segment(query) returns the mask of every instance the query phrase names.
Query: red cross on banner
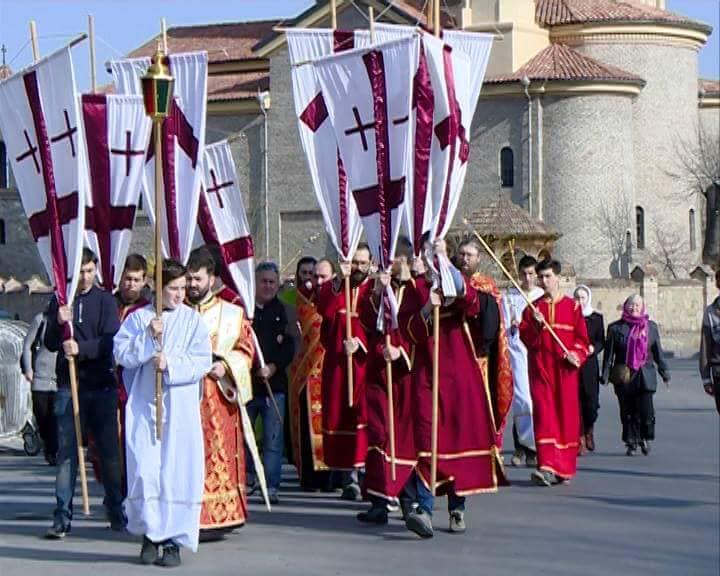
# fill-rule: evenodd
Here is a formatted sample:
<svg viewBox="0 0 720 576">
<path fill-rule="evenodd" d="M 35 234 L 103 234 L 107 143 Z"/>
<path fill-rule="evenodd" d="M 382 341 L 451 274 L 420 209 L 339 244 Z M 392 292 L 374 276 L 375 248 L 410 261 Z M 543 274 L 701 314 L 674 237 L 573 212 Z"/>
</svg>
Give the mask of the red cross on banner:
<svg viewBox="0 0 720 576">
<path fill-rule="evenodd" d="M 229 181 L 219 184 L 217 181 L 216 175 L 214 170 L 210 169 L 210 175 L 212 180 L 213 186 L 207 189 L 208 194 L 214 193 L 216 195 L 220 209 L 224 208 L 221 194 L 221 190 L 233 186 L 233 181 Z"/>
<path fill-rule="evenodd" d="M 77 132 L 77 127 L 71 127 L 70 122 L 68 111 L 64 110 L 63 112 L 64 116 L 66 131 L 59 134 L 51 138 L 51 142 L 54 143 L 60 142 L 63 140 L 68 139 L 71 150 L 71 154 L 74 159 L 75 155 L 75 144 L 73 139 L 73 135 Z"/>
<path fill-rule="evenodd" d="M 356 124 L 354 127 L 345 130 L 345 135 L 351 135 L 357 133 L 361 134 L 360 135 L 362 146 L 364 151 L 368 151 L 368 145 L 367 138 L 365 134 L 366 130 L 374 130 L 376 126 L 375 121 L 366 123 L 362 122 L 358 108 L 354 105 L 352 109 Z"/>
<path fill-rule="evenodd" d="M 27 130 L 24 130 L 24 136 L 28 146 L 28 150 L 22 154 L 16 157 L 16 161 L 20 162 L 27 158 L 31 156 L 34 163 L 37 174 L 40 174 L 40 166 L 37 155 L 38 151 L 37 146 L 33 146 L 28 133 Z"/>
<path fill-rule="evenodd" d="M 125 156 L 125 173 L 126 177 L 130 175 L 131 160 L 133 156 L 145 156 L 145 150 L 132 150 L 131 144 L 132 138 L 132 132 L 128 130 L 126 133 L 126 141 L 124 149 L 111 148 L 110 152 L 115 155 L 120 155 Z"/>
</svg>

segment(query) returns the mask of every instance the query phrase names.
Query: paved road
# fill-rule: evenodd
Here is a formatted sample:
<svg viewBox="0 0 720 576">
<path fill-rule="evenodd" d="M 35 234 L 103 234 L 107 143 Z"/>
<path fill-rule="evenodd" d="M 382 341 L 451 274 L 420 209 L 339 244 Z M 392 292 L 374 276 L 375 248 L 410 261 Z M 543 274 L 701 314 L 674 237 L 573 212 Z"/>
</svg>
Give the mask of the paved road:
<svg viewBox="0 0 720 576">
<path fill-rule="evenodd" d="M 396 574 L 501 575 L 550 574 L 554 576 L 661 575 L 719 575 L 720 495 L 719 419 L 709 398 L 700 391 L 694 361 L 674 361 L 673 389 L 656 394 L 658 440 L 650 457 L 626 457 L 619 441 L 617 404 L 610 390 L 602 390 L 600 419 L 597 428 L 597 453 L 581 459 L 578 477 L 568 486 L 543 489 L 530 485 L 527 470 L 509 469 L 512 486 L 495 495 L 476 496 L 469 501 L 468 531 L 464 536 L 446 533 L 447 514 L 441 509 L 435 511 L 436 537 L 424 542 L 407 532 L 397 516 L 384 528 L 359 526 L 353 515 L 364 506 L 342 503 L 335 495 L 305 494 L 299 491 L 290 469 L 280 505 L 271 513 L 264 512 L 257 499 L 251 503 L 251 522 L 224 542 L 202 545 L 197 555 L 186 554 L 177 574 L 336 575 Z M 75 519 L 72 534 L 63 542 L 48 542 L 39 537 L 49 524 L 53 495 L 53 473 L 39 458 L 29 458 L 7 447 L 0 450 L 0 576 L 33 576 L 51 571 L 55 576 L 153 574 L 162 569 L 137 565 L 139 543 L 131 537 L 119 537 L 102 523 L 99 491 L 93 486 L 93 517 Z"/>
</svg>

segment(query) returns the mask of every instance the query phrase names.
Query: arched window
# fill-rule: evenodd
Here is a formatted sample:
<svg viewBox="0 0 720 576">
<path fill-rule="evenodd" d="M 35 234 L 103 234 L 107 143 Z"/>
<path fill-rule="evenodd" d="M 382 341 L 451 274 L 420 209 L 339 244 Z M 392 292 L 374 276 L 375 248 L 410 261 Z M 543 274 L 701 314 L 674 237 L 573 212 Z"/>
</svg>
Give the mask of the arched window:
<svg viewBox="0 0 720 576">
<path fill-rule="evenodd" d="M 4 219 L 0 219 L 0 245 L 2 245 L 6 244 L 6 238 L 5 223 Z"/>
<path fill-rule="evenodd" d="M 509 147 L 503 147 L 500 152 L 500 162 L 501 184 L 502 187 L 514 187 L 514 155 L 513 150 Z"/>
<path fill-rule="evenodd" d="M 638 249 L 645 249 L 645 230 L 644 211 L 642 207 L 636 206 L 636 240 Z"/>
<path fill-rule="evenodd" d="M 690 246 L 690 251 L 695 251 L 697 247 L 696 244 L 696 233 L 695 210 L 690 208 L 689 213 L 689 224 Z"/>
<path fill-rule="evenodd" d="M 0 141 L 0 188 L 8 188 L 8 178 L 7 155 L 7 151 L 5 143 L 2 141 Z"/>
</svg>

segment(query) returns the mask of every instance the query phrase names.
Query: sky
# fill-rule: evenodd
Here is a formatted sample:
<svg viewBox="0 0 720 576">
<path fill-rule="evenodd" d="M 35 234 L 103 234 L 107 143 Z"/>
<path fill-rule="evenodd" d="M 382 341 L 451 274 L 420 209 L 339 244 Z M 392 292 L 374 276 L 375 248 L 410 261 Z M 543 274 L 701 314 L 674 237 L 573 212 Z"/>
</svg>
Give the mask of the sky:
<svg viewBox="0 0 720 576">
<path fill-rule="evenodd" d="M 37 23 L 40 51 L 44 56 L 61 47 L 73 37 L 87 30 L 87 16 L 92 13 L 95 20 L 98 85 L 111 81 L 102 64 L 108 60 L 124 55 L 153 37 L 159 30 L 161 16 L 166 18 L 168 27 L 204 23 L 293 17 L 311 4 L 315 0 L 207 0 L 200 2 L 189 0 L 0 0 L 0 43 L 7 46 L 7 61 L 15 72 L 30 64 L 32 57 L 29 41 L 29 20 L 34 19 Z M 667 8 L 713 26 L 714 32 L 699 55 L 700 77 L 720 79 L 720 2 L 716 0 L 667 0 Z M 88 42 L 84 42 L 73 50 L 77 82 L 81 90 L 87 89 L 90 83 Z"/>
</svg>

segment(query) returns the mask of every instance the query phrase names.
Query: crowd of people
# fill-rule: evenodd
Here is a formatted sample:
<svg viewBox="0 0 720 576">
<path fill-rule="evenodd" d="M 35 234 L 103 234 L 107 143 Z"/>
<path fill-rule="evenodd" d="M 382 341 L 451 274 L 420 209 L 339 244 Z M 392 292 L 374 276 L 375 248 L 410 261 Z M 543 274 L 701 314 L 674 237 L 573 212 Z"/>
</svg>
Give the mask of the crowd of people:
<svg viewBox="0 0 720 576">
<path fill-rule="evenodd" d="M 114 295 L 96 285 L 97 257 L 84 249 L 78 291 L 71 306 L 59 306 L 56 299 L 30 324 L 22 367 L 32 386 L 33 404 L 48 463 L 56 467 L 56 506 L 48 538 L 63 539 L 71 530 L 78 459 L 70 386 L 69 358 L 77 368 L 82 437 L 104 490 L 103 502 L 111 529 L 142 536 L 141 563 L 179 566 L 181 546 L 196 551 L 199 542 L 222 538 L 247 520 L 247 497 L 260 490 L 270 506 L 279 504 L 284 455 L 295 464 L 303 490 L 340 490 L 342 499 L 370 503 L 357 521 L 381 526 L 398 507 L 407 528 L 424 539 L 434 536 L 434 498 L 446 495 L 449 531 L 464 533 L 466 497 L 507 486 L 502 450 L 506 423 L 515 447 L 508 464 L 531 469 L 531 481 L 542 488 L 568 483 L 576 473 L 577 456 L 596 450 L 593 428 L 598 414 L 599 385 L 612 383 L 618 399 L 626 455 L 649 454 L 655 433 L 654 397 L 658 371 L 665 384 L 671 379 L 657 329 L 638 294 L 627 297 L 620 318 L 605 329 L 603 316 L 593 309 L 591 288 L 579 284 L 570 298 L 560 290 L 560 263 L 523 256 L 517 264 L 518 287 L 501 291 L 491 277 L 479 271 L 481 247 L 470 238 L 450 254 L 444 240 L 426 244 L 420 258 L 401 240 L 391 271 L 376 271 L 367 245 L 360 244 L 351 262 L 301 257 L 289 283 L 273 261 L 261 261 L 256 268 L 256 302 L 247 303 L 221 282 L 216 255 L 206 246 L 193 251 L 186 266 L 172 260 L 162 261 L 162 294 L 151 293 L 147 261 L 139 254 L 130 255 Z M 703 325 L 701 371 L 706 391 L 720 404 L 720 298 L 708 308 Z M 432 274 L 436 261 L 449 258 L 449 268 L 453 297 L 444 297 Z M 378 314 L 387 308 L 387 288 L 395 292 L 397 325 L 385 314 L 384 330 L 378 330 Z M 156 298 L 161 300 L 162 315 L 156 314 Z"/>
</svg>

